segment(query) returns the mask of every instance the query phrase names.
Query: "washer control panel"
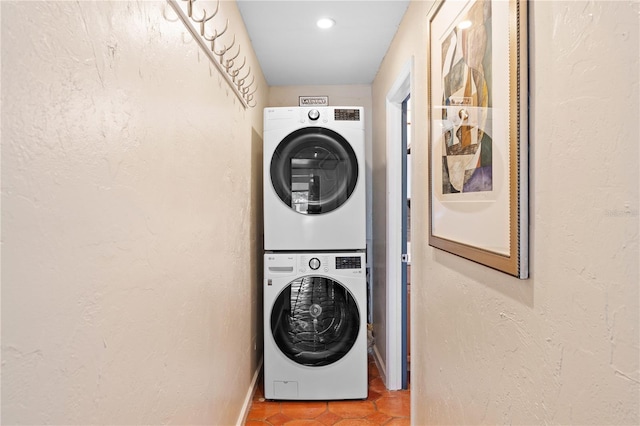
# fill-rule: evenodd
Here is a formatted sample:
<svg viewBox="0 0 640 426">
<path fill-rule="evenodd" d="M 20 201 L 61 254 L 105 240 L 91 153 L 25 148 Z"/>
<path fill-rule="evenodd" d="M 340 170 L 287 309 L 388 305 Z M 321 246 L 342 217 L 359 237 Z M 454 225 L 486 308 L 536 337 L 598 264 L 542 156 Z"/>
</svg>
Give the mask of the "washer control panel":
<svg viewBox="0 0 640 426">
<path fill-rule="evenodd" d="M 297 255 L 296 268 L 297 272 L 304 274 L 329 273 L 347 273 L 348 275 L 357 274 L 361 274 L 365 272 L 365 262 L 363 254 L 339 253 L 332 254 L 316 253 L 301 253 Z"/>
<path fill-rule="evenodd" d="M 323 256 L 315 254 L 313 255 L 308 255 L 302 254 L 299 258 L 299 262 L 298 269 L 300 273 L 306 273 L 310 272 L 317 271 L 329 272 L 329 265 L 330 265 L 328 256 Z"/>
</svg>

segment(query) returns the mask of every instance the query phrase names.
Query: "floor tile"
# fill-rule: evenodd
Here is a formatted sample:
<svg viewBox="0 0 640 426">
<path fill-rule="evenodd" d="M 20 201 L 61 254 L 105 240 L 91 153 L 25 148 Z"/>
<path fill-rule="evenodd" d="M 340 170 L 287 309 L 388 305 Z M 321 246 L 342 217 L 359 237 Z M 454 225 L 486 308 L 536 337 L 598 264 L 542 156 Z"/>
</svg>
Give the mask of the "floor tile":
<svg viewBox="0 0 640 426">
<path fill-rule="evenodd" d="M 410 418 L 406 417 L 408 418 L 395 418 L 390 421 L 391 422 L 385 423 L 385 426 L 411 426 Z"/>
<path fill-rule="evenodd" d="M 382 394 L 378 392 L 371 389 L 369 389 L 367 400 L 370 401 L 375 401 L 381 398 L 382 396 Z"/>
<path fill-rule="evenodd" d="M 407 413 L 410 413 L 410 397 L 408 393 L 391 393 L 391 394 L 384 396 L 375 402 L 378 411 L 393 417 L 400 417 L 407 416 Z"/>
<path fill-rule="evenodd" d="M 252 426 L 386 426 L 410 426 L 410 390 L 390 391 L 386 389 L 373 358 L 370 355 L 368 364 L 369 386 L 367 400 L 324 401 L 285 401 L 265 400 L 261 382 L 254 395 L 245 426 Z"/>
<path fill-rule="evenodd" d="M 372 422 L 377 425 L 382 425 L 386 423 L 393 418 L 387 414 L 379 412 L 376 412 L 366 417 L 366 420 Z"/>
<path fill-rule="evenodd" d="M 388 392 L 388 391 L 382 379 L 383 378 L 378 377 L 371 380 L 370 379 L 369 385 L 369 389 L 382 394 L 383 393 Z"/>
<path fill-rule="evenodd" d="M 360 418 L 365 417 L 375 412 L 376 408 L 372 401 L 330 401 L 328 405 L 329 407 L 329 411 L 343 418 Z"/>
<path fill-rule="evenodd" d="M 315 419 L 320 422 L 324 425 L 327 426 L 335 425 L 338 421 L 342 419 L 343 418 L 334 413 L 327 411 Z"/>
<path fill-rule="evenodd" d="M 295 420 L 283 414 L 279 413 L 278 413 L 266 419 L 269 423 L 275 426 L 277 425 L 278 426 L 283 425 L 287 422 L 293 420 Z"/>
<path fill-rule="evenodd" d="M 296 419 L 298 420 L 293 420 L 288 422 L 283 425 L 285 426 L 324 426 L 324 425 L 316 420 L 310 419 Z"/>
<path fill-rule="evenodd" d="M 378 425 L 378 423 L 374 423 L 368 420 L 364 419 L 345 419 L 340 421 L 335 424 L 337 426 L 374 426 Z"/>
<path fill-rule="evenodd" d="M 327 402 L 282 402 L 280 412 L 294 419 L 313 419 L 327 411 Z"/>
<path fill-rule="evenodd" d="M 275 402 L 254 402 L 251 407 L 249 412 L 248 419 L 253 420 L 263 420 L 276 414 L 280 413 L 280 404 Z"/>
</svg>

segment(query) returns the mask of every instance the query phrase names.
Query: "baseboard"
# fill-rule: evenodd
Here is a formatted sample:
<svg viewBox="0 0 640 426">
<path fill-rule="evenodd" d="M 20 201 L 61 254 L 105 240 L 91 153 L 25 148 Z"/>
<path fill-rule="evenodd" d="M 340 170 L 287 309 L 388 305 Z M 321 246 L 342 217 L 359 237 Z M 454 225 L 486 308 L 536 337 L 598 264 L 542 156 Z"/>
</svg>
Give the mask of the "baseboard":
<svg viewBox="0 0 640 426">
<path fill-rule="evenodd" d="M 387 380 L 386 366 L 385 364 L 377 346 L 374 343 L 373 348 L 373 357 L 376 364 L 378 368 L 378 370 L 382 380 L 386 388 Z"/>
<path fill-rule="evenodd" d="M 254 395 L 258 385 L 258 381 L 262 367 L 263 363 L 263 358 L 261 358 L 254 373 L 251 383 L 244 400 L 243 406 L 237 421 L 236 426 L 241 426 L 245 424 L 248 415 L 251 408 L 252 403 Z"/>
</svg>

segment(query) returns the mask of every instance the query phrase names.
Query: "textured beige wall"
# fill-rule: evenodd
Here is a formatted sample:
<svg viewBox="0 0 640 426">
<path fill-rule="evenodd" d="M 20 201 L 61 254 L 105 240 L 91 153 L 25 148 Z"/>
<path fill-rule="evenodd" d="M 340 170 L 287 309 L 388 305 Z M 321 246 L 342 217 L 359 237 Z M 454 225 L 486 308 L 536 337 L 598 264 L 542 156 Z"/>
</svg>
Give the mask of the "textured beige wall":
<svg viewBox="0 0 640 426">
<path fill-rule="evenodd" d="M 638 220 L 639 204 L 639 95 L 638 90 L 639 2 L 530 1 L 530 75 L 531 279 L 521 281 L 427 246 L 428 227 L 426 109 L 426 19 L 431 2 L 413 1 L 373 85 L 374 134 L 373 165 L 375 194 L 385 193 L 384 97 L 411 54 L 415 59 L 414 115 L 412 218 L 412 423 L 417 424 L 640 424 Z M 385 200 L 374 199 L 373 225 L 376 266 L 383 264 Z"/>
<path fill-rule="evenodd" d="M 261 354 L 260 306 L 261 242 L 261 159 L 262 110 L 268 91 L 254 57 L 252 68 L 261 86 L 256 109 L 245 110 L 164 1 L 38 2 L 2 2 L 2 424 L 234 424 L 239 416 Z M 250 45 L 234 1 L 221 6 L 246 53 Z"/>
<path fill-rule="evenodd" d="M 371 85 L 337 85 L 333 86 L 323 85 L 313 85 L 309 86 L 271 86 L 269 90 L 269 102 L 268 106 L 297 106 L 299 103 L 299 96 L 329 96 L 329 105 L 334 106 L 361 106 L 365 107 L 365 111 L 370 115 L 371 93 Z"/>
</svg>

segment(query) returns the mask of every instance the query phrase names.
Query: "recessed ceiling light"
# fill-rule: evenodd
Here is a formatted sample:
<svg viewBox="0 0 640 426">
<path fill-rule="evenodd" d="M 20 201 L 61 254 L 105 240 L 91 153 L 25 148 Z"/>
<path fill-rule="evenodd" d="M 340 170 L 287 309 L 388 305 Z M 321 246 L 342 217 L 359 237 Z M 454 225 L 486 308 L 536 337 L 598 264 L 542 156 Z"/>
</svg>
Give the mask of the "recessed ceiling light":
<svg viewBox="0 0 640 426">
<path fill-rule="evenodd" d="M 335 25 L 335 21 L 333 19 L 329 18 L 322 18 L 318 20 L 316 24 L 319 28 L 323 29 L 327 29 L 332 27 Z"/>
</svg>

